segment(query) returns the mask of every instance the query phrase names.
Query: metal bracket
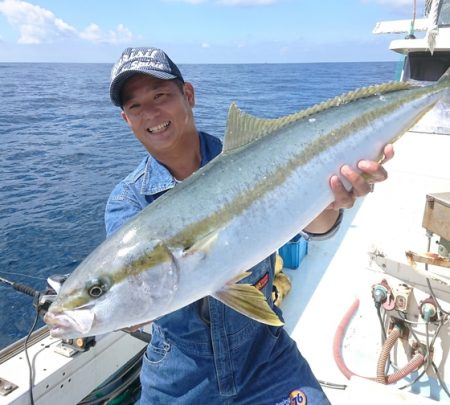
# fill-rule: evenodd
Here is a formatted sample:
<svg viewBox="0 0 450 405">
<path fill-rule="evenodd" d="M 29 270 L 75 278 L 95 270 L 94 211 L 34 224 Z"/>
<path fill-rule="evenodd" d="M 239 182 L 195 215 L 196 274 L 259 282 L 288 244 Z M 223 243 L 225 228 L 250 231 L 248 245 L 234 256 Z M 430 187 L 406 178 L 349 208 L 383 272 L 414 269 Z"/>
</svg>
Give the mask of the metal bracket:
<svg viewBox="0 0 450 405">
<path fill-rule="evenodd" d="M 427 278 L 430 282 L 436 297 L 450 303 L 450 278 L 445 277 L 433 271 L 427 271 L 422 269 L 418 266 L 414 266 L 391 259 L 387 257 L 376 249 L 369 253 L 371 261 L 378 265 L 384 273 L 394 277 L 403 281 L 407 284 L 419 289 L 424 292 L 428 292 Z"/>
<path fill-rule="evenodd" d="M 5 396 L 9 394 L 11 392 L 18 388 L 18 386 L 4 379 L 0 378 L 0 394 L 1 396 Z"/>
<path fill-rule="evenodd" d="M 54 348 L 55 352 L 64 356 L 70 358 L 80 352 L 76 349 L 72 346 L 66 344 L 62 342 L 59 342 Z"/>
<path fill-rule="evenodd" d="M 69 358 L 75 355 L 80 352 L 84 352 L 88 351 L 91 347 L 95 346 L 96 342 L 95 337 L 83 337 L 85 338 L 67 339 L 63 340 L 54 347 L 55 352 Z"/>
</svg>

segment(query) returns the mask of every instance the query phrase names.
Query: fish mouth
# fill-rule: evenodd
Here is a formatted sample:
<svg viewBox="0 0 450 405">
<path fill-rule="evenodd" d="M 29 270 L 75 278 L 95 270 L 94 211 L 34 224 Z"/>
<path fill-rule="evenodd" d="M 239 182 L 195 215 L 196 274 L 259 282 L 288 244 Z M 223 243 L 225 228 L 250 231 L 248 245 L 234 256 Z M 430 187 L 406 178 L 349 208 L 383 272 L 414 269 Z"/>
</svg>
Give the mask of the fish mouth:
<svg viewBox="0 0 450 405">
<path fill-rule="evenodd" d="M 91 330 L 95 319 L 95 314 L 89 309 L 79 309 L 74 311 L 54 312 L 48 311 L 44 317 L 44 321 L 49 327 L 51 336 L 59 338 L 73 338 L 85 335 Z"/>
<path fill-rule="evenodd" d="M 170 126 L 171 122 L 172 121 L 166 121 L 156 126 L 147 128 L 146 130 L 148 133 L 155 134 L 159 133 L 163 131 Z"/>
</svg>

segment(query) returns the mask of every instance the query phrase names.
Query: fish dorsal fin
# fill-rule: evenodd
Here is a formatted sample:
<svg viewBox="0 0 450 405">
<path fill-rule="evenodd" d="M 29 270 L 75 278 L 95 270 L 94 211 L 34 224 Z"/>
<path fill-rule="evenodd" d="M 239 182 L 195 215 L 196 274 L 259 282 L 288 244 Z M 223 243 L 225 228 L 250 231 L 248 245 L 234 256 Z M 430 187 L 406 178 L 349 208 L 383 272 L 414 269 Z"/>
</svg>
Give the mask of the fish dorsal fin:
<svg viewBox="0 0 450 405">
<path fill-rule="evenodd" d="M 227 127 L 225 133 L 223 151 L 225 153 L 239 148 L 249 144 L 274 132 L 287 125 L 328 109 L 360 99 L 413 87 L 410 83 L 404 82 L 392 82 L 360 88 L 355 90 L 322 102 L 300 111 L 296 113 L 275 119 L 269 119 L 259 118 L 243 112 L 237 107 L 235 103 L 231 104 L 228 115 Z"/>
<path fill-rule="evenodd" d="M 235 103 L 232 103 L 229 109 L 227 125 L 224 140 L 223 152 L 225 152 L 237 149 L 265 136 L 270 133 L 283 126 L 280 122 L 285 118 L 271 119 L 267 119 L 259 118 L 243 112 L 239 109 Z"/>
</svg>

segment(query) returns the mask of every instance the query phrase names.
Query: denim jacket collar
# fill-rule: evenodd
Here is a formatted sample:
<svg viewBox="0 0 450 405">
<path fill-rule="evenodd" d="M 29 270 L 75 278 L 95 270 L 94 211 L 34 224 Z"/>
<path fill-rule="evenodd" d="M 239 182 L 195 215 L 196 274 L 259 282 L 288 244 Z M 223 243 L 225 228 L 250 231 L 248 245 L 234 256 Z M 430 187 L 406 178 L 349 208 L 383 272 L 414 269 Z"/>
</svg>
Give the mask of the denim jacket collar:
<svg viewBox="0 0 450 405">
<path fill-rule="evenodd" d="M 176 183 L 175 179 L 166 167 L 150 155 L 149 155 L 146 160 L 143 176 L 143 180 L 140 191 L 142 195 L 151 195 L 156 194 L 169 189 L 173 187 Z"/>
<path fill-rule="evenodd" d="M 138 169 L 138 176 L 144 175 L 140 189 L 140 193 L 143 195 L 153 195 L 167 190 L 173 187 L 177 182 L 167 168 L 161 163 L 149 154 Z M 214 142 L 218 145 L 220 145 L 220 141 L 216 138 L 212 141 L 212 137 L 201 132 L 199 133 L 201 161 L 199 166 L 202 167 L 207 163 L 218 153 L 221 147 L 217 146 L 212 147 L 211 142 Z"/>
</svg>

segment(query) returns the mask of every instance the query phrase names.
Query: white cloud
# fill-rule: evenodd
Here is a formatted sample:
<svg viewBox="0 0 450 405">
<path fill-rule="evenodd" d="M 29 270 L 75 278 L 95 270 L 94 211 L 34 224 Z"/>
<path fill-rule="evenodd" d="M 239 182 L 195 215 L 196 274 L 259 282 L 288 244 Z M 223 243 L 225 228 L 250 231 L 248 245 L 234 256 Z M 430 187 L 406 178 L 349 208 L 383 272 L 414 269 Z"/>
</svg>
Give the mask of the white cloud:
<svg viewBox="0 0 450 405">
<path fill-rule="evenodd" d="M 202 42 L 201 47 L 207 49 L 205 48 L 209 48 L 212 46 L 208 43 L 203 43 Z"/>
<path fill-rule="evenodd" d="M 50 11 L 39 6 L 20 0 L 4 0 L 0 5 L 0 13 L 4 15 L 12 26 L 18 29 L 20 34 L 18 43 L 25 44 L 30 44 L 51 43 L 66 38 L 80 38 L 87 41 L 97 43 L 110 43 L 114 44 L 131 41 L 134 35 L 125 27 L 120 23 L 115 30 L 104 31 L 97 25 L 93 23 L 88 26 L 85 30 L 79 31 L 68 23 L 57 17 Z"/>
<path fill-rule="evenodd" d="M 76 34 L 76 30 L 71 26 L 58 18 L 50 11 L 35 5 L 19 0 L 4 0 L 0 5 L 0 13 L 4 14 L 11 25 L 19 29 L 20 35 L 18 42 L 24 44 L 36 44 L 48 41 L 50 38 L 71 36 Z"/>
<path fill-rule="evenodd" d="M 116 44 L 120 43 L 129 42 L 133 40 L 133 34 L 123 24 L 119 24 L 115 30 L 103 31 L 101 29 L 97 24 L 91 23 L 85 30 L 79 33 L 80 38 L 84 39 L 90 42 L 97 43 L 105 43 Z"/>
</svg>

